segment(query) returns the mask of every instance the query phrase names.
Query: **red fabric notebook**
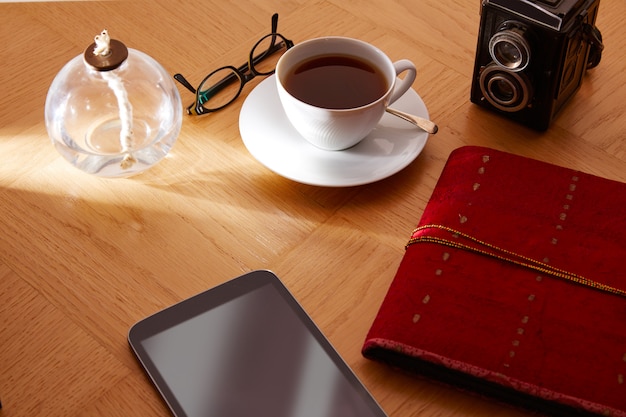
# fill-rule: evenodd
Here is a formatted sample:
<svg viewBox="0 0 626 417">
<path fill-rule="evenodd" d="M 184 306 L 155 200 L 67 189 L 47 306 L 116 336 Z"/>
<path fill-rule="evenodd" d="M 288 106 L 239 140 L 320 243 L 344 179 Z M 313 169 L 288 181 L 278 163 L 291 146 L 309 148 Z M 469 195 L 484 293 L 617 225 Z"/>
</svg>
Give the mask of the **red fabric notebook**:
<svg viewBox="0 0 626 417">
<path fill-rule="evenodd" d="M 487 148 L 468 146 L 456 150 L 451 154 L 416 229 L 411 236 L 402 261 L 364 343 L 363 356 L 528 408 L 554 415 L 574 416 L 583 415 L 626 416 L 626 184 Z"/>
</svg>

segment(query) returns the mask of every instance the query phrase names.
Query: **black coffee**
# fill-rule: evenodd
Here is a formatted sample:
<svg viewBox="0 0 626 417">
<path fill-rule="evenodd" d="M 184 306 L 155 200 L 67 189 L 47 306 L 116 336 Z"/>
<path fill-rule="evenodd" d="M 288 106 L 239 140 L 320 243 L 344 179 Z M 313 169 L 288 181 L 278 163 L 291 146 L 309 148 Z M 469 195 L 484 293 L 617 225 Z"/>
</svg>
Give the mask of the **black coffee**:
<svg viewBox="0 0 626 417">
<path fill-rule="evenodd" d="M 317 107 L 336 109 L 345 109 L 363 106 L 380 98 L 387 91 L 388 86 L 383 73 L 373 65 L 366 61 L 354 57 L 343 55 L 323 55 L 309 59 L 297 65 L 286 75 L 284 85 L 286 90 L 292 95 L 302 101 Z"/>
</svg>

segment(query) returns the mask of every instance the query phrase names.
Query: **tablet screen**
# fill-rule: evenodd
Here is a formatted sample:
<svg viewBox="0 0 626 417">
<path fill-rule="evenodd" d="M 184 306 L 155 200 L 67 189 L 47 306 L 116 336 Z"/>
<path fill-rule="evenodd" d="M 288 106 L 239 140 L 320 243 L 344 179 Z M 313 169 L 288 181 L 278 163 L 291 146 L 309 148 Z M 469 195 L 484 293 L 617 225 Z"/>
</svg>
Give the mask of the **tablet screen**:
<svg viewBox="0 0 626 417">
<path fill-rule="evenodd" d="M 255 271 L 171 307 L 136 324 L 129 333 L 129 341 L 146 370 L 176 416 L 200 417 L 217 416 L 241 417 L 260 416 L 283 417 L 328 417 L 333 416 L 352 417 L 384 417 L 384 413 L 280 281 L 269 271 Z"/>
</svg>

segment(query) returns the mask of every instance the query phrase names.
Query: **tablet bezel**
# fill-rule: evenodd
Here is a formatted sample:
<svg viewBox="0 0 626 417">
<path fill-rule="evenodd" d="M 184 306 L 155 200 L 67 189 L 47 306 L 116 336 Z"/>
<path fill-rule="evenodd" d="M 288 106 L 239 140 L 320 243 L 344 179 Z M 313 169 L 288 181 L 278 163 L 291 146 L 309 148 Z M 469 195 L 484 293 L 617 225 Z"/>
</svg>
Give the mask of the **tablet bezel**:
<svg viewBox="0 0 626 417">
<path fill-rule="evenodd" d="M 236 298 L 269 284 L 273 286 L 310 334 L 314 337 L 349 384 L 358 392 L 359 396 L 378 417 L 387 417 L 384 411 L 325 336 L 282 282 L 273 272 L 266 270 L 257 270 L 245 274 L 177 303 L 139 321 L 131 327 L 128 333 L 128 342 L 138 360 L 174 416 L 179 417 L 185 417 L 186 413 L 166 381 L 158 371 L 156 366 L 142 345 L 142 341 L 193 318 Z"/>
</svg>

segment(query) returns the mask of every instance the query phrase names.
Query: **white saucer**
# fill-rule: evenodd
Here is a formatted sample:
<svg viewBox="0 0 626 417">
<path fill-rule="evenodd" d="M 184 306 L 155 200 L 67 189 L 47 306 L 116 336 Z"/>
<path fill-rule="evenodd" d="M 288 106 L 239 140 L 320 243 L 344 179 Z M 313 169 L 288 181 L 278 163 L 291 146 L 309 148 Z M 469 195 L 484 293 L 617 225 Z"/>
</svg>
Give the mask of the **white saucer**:
<svg viewBox="0 0 626 417">
<path fill-rule="evenodd" d="M 343 187 L 367 184 L 389 177 L 409 165 L 420 153 L 426 144 L 428 133 L 395 116 L 385 114 L 378 126 L 362 141 L 353 147 L 343 151 L 326 151 L 312 145 L 300 136 L 287 119 L 280 102 L 277 91 L 275 76 L 272 75 L 260 83 L 248 96 L 242 106 L 239 121 L 240 133 L 246 147 L 255 158 L 269 169 L 282 176 L 301 183 L 320 186 Z M 428 112 L 423 101 L 415 91 L 411 89 L 393 104 L 394 108 L 423 117 L 428 119 Z"/>
</svg>

